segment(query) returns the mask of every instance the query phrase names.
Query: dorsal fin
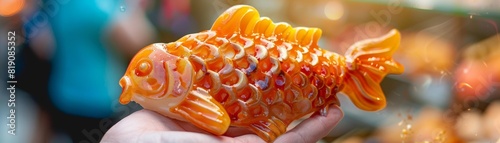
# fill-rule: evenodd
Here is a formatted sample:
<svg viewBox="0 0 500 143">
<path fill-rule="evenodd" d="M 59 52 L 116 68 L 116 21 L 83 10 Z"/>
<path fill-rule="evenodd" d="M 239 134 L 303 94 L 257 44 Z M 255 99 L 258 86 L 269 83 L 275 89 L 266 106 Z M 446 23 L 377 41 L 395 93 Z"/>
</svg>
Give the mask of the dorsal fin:
<svg viewBox="0 0 500 143">
<path fill-rule="evenodd" d="M 234 32 L 239 32 L 240 34 L 249 33 L 253 32 L 253 28 L 259 19 L 260 15 L 256 9 L 250 6 L 244 5 L 237 5 L 230 8 L 221 14 L 216 20 L 213 25 L 211 29 L 212 30 L 216 31 L 218 35 L 223 34 L 221 35 L 229 34 L 230 37 Z"/>
<path fill-rule="evenodd" d="M 257 33 L 261 34 L 267 37 L 280 35 L 280 38 L 282 38 L 287 42 L 296 43 L 302 46 L 308 46 L 312 44 L 316 44 L 321 36 L 322 32 L 320 28 L 314 28 L 300 27 L 294 28 L 288 24 L 283 22 L 275 23 L 267 17 L 260 17 L 258 11 L 253 7 L 246 5 L 237 5 L 230 8 L 220 15 L 214 23 L 211 30 L 216 31 L 218 35 L 231 36 L 236 32 L 245 36 Z"/>
</svg>

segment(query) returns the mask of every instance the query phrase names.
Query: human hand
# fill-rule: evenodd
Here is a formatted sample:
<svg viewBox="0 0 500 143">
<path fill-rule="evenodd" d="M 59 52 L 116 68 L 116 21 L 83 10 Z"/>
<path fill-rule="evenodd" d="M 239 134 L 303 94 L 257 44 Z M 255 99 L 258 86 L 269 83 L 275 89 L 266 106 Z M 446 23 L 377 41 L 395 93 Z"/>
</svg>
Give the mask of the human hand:
<svg viewBox="0 0 500 143">
<path fill-rule="evenodd" d="M 180 121 L 163 116 L 153 111 L 147 110 L 140 110 L 123 119 L 106 132 L 101 142 L 176 142 L 235 142 L 247 143 L 265 142 L 261 138 L 244 128 L 234 127 L 230 127 L 224 135 L 220 136 L 216 136 L 205 131 L 187 122 Z M 327 116 L 322 116 L 318 114 L 314 114 L 309 118 L 305 120 L 295 127 L 277 138 L 274 142 L 299 142 L 303 143 L 316 142 L 328 134 L 343 117 L 343 113 L 338 106 L 331 106 L 328 111 Z"/>
</svg>

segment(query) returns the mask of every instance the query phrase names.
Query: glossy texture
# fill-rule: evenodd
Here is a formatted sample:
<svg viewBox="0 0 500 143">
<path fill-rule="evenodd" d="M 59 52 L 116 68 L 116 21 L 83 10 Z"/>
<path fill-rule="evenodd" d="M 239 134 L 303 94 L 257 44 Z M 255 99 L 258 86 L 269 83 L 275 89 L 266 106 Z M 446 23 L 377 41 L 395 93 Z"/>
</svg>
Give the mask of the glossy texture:
<svg viewBox="0 0 500 143">
<path fill-rule="evenodd" d="M 356 43 L 347 52 L 346 57 L 319 48 L 317 43 L 321 35 L 321 29 L 300 27 L 294 28 L 285 23 L 274 23 L 268 18 L 260 18 L 257 10 L 250 6 L 240 5 L 229 8 L 216 20 L 211 30 L 188 35 L 174 42 L 166 44 L 158 43 L 146 47 L 133 58 L 125 75 L 119 83 L 124 88 L 119 102 L 125 104 L 132 100 L 141 104 L 144 108 L 156 111 L 166 116 L 189 122 L 216 135 L 222 135 L 230 125 L 249 128 L 267 142 L 271 142 L 286 131 L 286 127 L 293 121 L 309 113 L 319 112 L 324 116 L 329 105 L 339 105 L 336 93 L 345 92 L 358 108 L 372 111 L 384 108 L 386 103 L 385 98 L 379 84 L 387 73 L 402 73 L 404 68 L 390 57 L 399 45 L 399 34 L 395 29 L 385 36 Z"/>
</svg>

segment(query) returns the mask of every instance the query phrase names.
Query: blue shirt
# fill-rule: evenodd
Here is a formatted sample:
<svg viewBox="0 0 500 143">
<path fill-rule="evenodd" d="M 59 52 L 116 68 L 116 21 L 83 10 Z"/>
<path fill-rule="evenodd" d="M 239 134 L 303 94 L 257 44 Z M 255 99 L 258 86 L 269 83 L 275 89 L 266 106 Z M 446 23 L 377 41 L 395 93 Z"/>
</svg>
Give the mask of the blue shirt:
<svg viewBox="0 0 500 143">
<path fill-rule="evenodd" d="M 121 90 L 118 81 L 125 71 L 126 66 L 117 51 L 105 41 L 107 31 L 114 16 L 119 12 L 120 4 L 115 1 L 89 0 L 71 0 L 64 3 L 59 3 L 59 10 L 55 12 L 55 15 L 49 17 L 52 28 L 56 46 L 54 55 L 52 60 L 53 67 L 49 83 L 49 91 L 53 102 L 61 111 L 71 114 L 90 117 L 107 117 L 113 113 L 112 106 L 117 103 Z"/>
</svg>

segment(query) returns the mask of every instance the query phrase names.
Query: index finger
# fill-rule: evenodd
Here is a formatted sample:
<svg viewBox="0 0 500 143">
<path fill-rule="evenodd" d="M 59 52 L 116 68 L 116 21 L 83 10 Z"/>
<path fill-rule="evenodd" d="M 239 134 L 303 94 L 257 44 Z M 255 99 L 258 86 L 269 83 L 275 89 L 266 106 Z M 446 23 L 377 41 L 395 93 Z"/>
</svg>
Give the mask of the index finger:
<svg viewBox="0 0 500 143">
<path fill-rule="evenodd" d="M 275 142 L 315 142 L 327 135 L 338 123 L 343 117 L 343 113 L 339 107 L 334 105 L 329 108 L 326 116 L 322 116 L 318 114 L 315 114 L 309 118 L 305 120 L 294 128 L 281 136 Z"/>
</svg>

